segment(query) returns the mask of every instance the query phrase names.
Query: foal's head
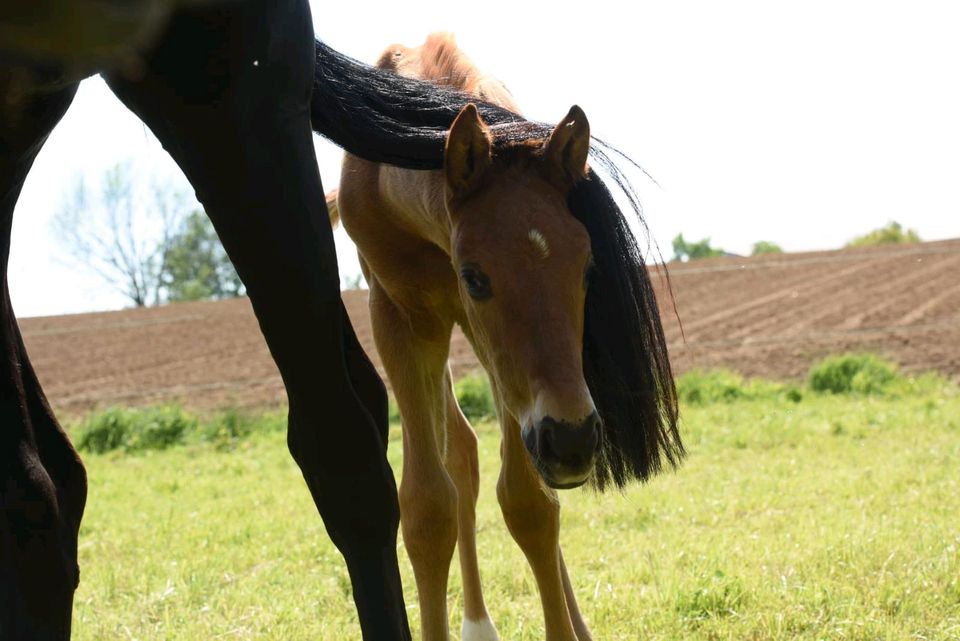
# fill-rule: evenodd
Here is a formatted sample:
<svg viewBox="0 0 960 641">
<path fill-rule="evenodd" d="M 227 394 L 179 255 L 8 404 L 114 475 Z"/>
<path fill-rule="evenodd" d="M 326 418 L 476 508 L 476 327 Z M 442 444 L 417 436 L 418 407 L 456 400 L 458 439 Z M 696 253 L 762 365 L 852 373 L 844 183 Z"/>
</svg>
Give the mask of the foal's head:
<svg viewBox="0 0 960 641">
<path fill-rule="evenodd" d="M 567 194 L 576 182 L 584 178 L 590 138 L 588 122 L 582 110 L 574 106 L 546 141 L 526 142 L 494 150 L 491 134 L 472 104 L 462 110 L 448 133 L 445 152 L 446 204 L 452 223 L 452 263 L 459 276 L 460 293 L 480 357 L 495 383 L 502 406 L 521 426 L 523 441 L 545 482 L 555 488 L 575 487 L 585 482 L 591 474 L 600 443 L 602 425 L 584 376 L 582 357 L 587 276 L 592 264 L 590 235 L 568 210 Z"/>
</svg>

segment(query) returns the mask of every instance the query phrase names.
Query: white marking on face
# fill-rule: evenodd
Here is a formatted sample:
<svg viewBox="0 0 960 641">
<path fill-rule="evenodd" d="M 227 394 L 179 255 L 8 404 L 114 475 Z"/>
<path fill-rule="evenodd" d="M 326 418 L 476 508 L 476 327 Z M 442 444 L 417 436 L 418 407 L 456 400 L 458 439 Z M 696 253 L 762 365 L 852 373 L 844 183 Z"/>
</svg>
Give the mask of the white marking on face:
<svg viewBox="0 0 960 641">
<path fill-rule="evenodd" d="M 536 229 L 531 229 L 528 233 L 528 238 L 533 245 L 537 254 L 542 260 L 546 260 L 550 255 L 550 247 L 545 237 L 542 232 Z"/>
</svg>

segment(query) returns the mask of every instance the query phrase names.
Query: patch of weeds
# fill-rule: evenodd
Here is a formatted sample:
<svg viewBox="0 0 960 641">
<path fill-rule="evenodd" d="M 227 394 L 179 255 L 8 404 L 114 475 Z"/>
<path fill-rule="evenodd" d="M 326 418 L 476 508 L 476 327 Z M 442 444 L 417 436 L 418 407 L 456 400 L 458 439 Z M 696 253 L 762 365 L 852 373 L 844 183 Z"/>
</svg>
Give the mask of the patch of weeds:
<svg viewBox="0 0 960 641">
<path fill-rule="evenodd" d="M 203 421 L 177 406 L 160 406 L 143 408 L 124 408 L 112 407 L 89 415 L 74 428 L 74 440 L 78 449 L 94 453 L 117 451 L 136 453 L 163 449 L 188 443 L 210 443 L 219 448 L 229 448 L 257 433 L 282 431 L 287 423 L 282 413 L 251 414 L 242 410 L 232 409 L 215 414 Z"/>
<path fill-rule="evenodd" d="M 881 394 L 893 383 L 900 378 L 895 365 L 891 362 L 871 354 L 857 354 L 849 353 L 825 358 L 812 366 L 808 378 L 809 386 L 813 391 L 837 394 L 842 393 Z"/>
<path fill-rule="evenodd" d="M 140 452 L 150 450 L 161 450 L 182 443 L 187 434 L 196 430 L 198 421 L 177 406 L 140 409 L 109 408 L 105 411 L 93 414 L 86 419 L 79 428 L 76 442 L 78 449 L 98 453 L 119 449 L 128 452 Z"/>
<path fill-rule="evenodd" d="M 694 405 L 703 405 L 716 402 L 728 402 L 744 398 L 746 394 L 743 377 L 733 372 L 726 370 L 713 370 L 709 371 L 697 370 L 692 370 L 677 379 L 678 396 L 681 402 Z"/>
</svg>

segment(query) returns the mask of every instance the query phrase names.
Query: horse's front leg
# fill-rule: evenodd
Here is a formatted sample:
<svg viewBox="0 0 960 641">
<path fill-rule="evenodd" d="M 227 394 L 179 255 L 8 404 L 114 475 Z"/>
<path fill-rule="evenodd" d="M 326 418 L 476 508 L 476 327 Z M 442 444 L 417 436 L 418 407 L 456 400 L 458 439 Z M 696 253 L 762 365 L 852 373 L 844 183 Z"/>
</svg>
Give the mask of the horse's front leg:
<svg viewBox="0 0 960 641">
<path fill-rule="evenodd" d="M 427 314 L 421 315 L 401 308 L 391 301 L 374 274 L 370 290 L 370 309 L 375 340 L 400 410 L 403 429 L 403 470 L 399 496 L 403 539 L 414 570 L 421 613 L 421 641 L 447 641 L 449 636 L 446 600 L 449 569 L 458 533 L 458 490 L 444 466 L 446 443 L 446 362 L 452 325 Z"/>
<path fill-rule="evenodd" d="M 500 411 L 503 434 L 501 448 L 502 464 L 497 486 L 497 495 L 508 529 L 528 560 L 537 583 L 544 612 L 546 637 L 547 641 L 590 641 L 591 636 L 579 613 L 565 569 L 559 547 L 560 507 L 556 492 L 543 484 L 523 443 L 519 424 L 506 412 Z"/>
<path fill-rule="evenodd" d="M 62 641 L 70 638 L 73 595 L 78 583 L 77 537 L 86 497 L 86 474 L 75 451 L 51 412 L 27 356 L 10 301 L 7 272 L 13 210 L 28 172 L 45 139 L 71 103 L 77 84 L 52 93 L 14 99 L 4 83 L 4 68 L 0 71 L 0 159 L 0 639 L 15 641 Z"/>
</svg>

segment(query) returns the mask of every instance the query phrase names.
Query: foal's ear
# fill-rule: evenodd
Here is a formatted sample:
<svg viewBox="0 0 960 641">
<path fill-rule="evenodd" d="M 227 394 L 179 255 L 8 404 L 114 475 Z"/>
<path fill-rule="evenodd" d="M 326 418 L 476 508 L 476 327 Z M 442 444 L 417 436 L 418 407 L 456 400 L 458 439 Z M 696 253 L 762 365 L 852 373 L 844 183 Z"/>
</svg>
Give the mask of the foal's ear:
<svg viewBox="0 0 960 641">
<path fill-rule="evenodd" d="M 481 118 L 475 104 L 467 104 L 460 112 L 453 123 L 447 137 L 444 155 L 444 165 L 447 184 L 455 197 L 467 196 L 479 187 L 486 171 L 491 163 L 491 136 L 488 128 Z"/>
<path fill-rule="evenodd" d="M 579 106 L 573 105 L 563 120 L 556 127 L 544 145 L 543 156 L 551 179 L 561 184 L 570 186 L 586 176 L 586 165 L 590 144 L 589 124 L 585 114 Z"/>
</svg>

